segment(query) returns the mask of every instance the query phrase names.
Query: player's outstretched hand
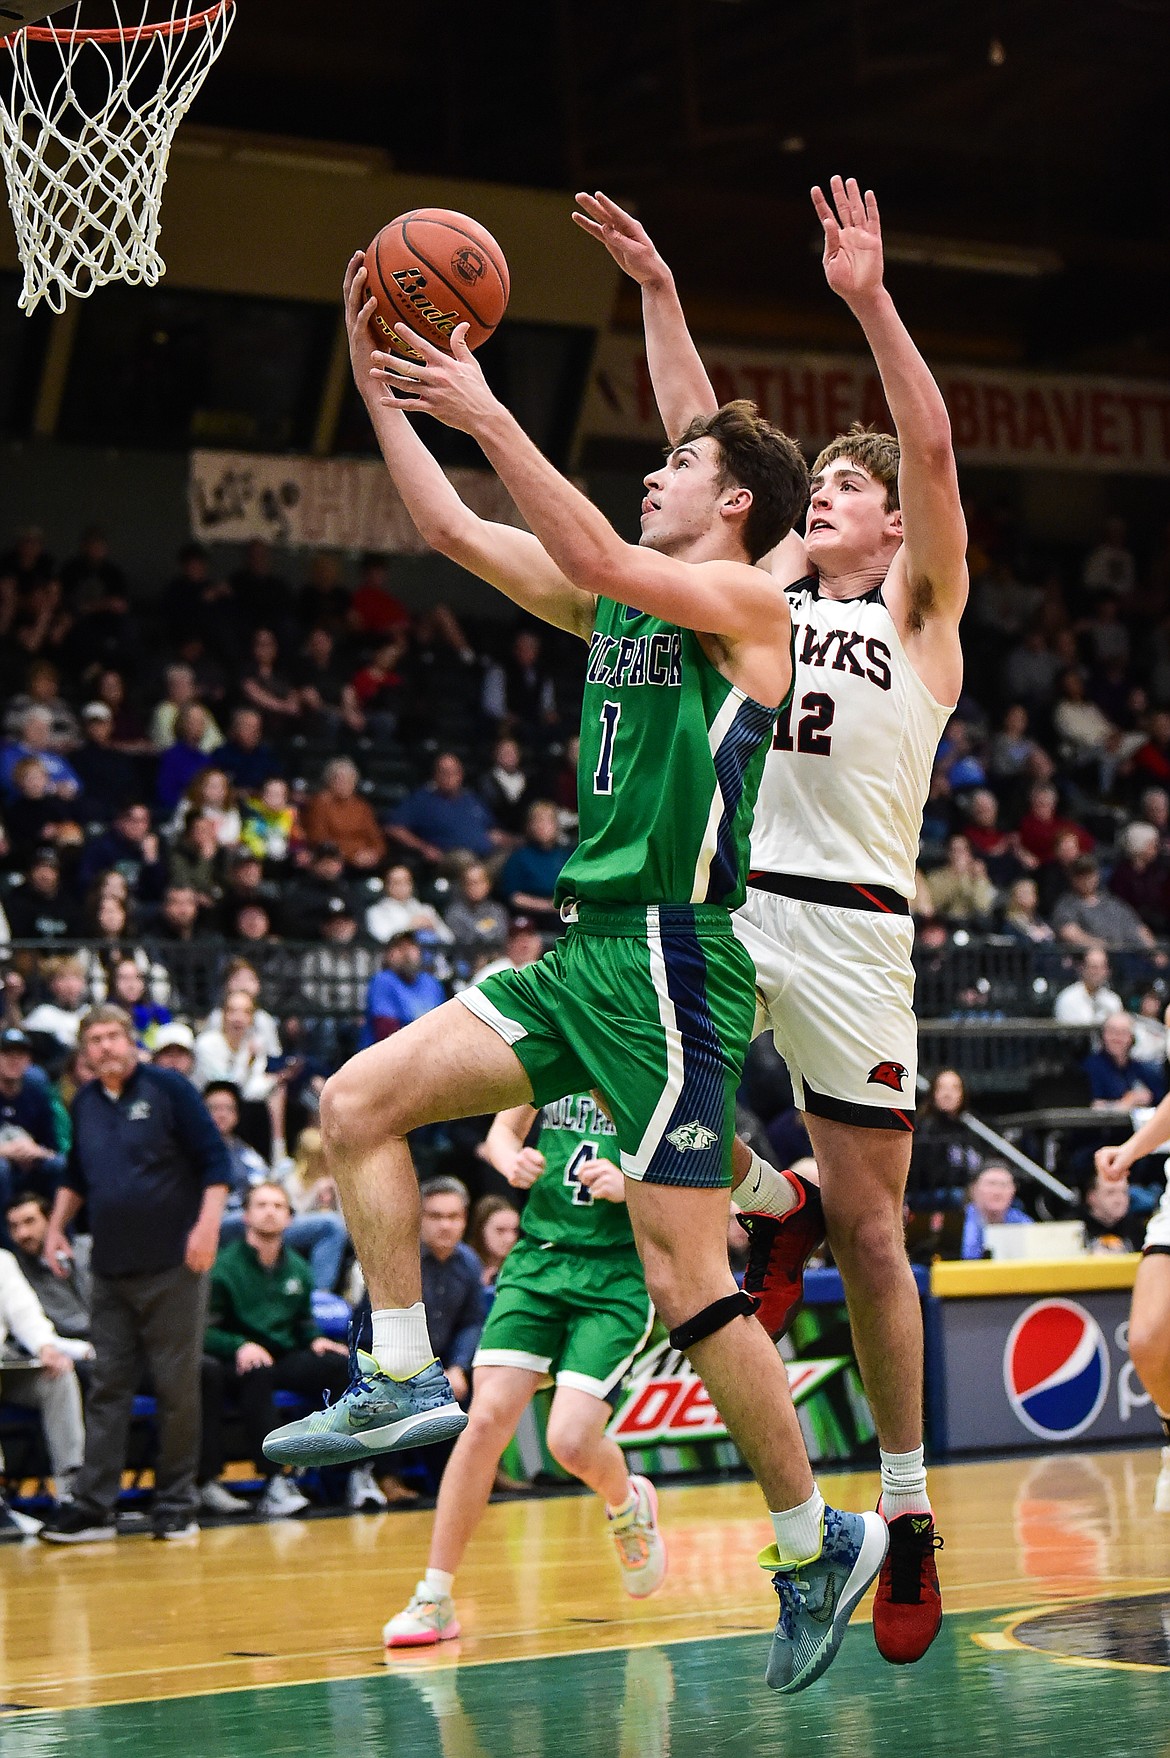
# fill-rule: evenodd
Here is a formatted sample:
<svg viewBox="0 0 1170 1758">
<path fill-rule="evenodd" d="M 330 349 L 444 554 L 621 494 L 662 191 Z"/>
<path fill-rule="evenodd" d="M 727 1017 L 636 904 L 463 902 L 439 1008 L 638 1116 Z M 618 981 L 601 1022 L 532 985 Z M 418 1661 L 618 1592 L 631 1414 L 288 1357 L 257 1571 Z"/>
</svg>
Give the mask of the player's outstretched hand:
<svg viewBox="0 0 1170 1758">
<path fill-rule="evenodd" d="M 370 320 L 378 307 L 369 289 L 364 253 L 357 250 L 347 265 L 343 288 L 345 315 L 352 371 L 359 390 L 364 397 L 370 388 L 376 343 Z"/>
<path fill-rule="evenodd" d="M 1099 1147 L 1094 1156 L 1095 1172 L 1105 1183 L 1124 1183 L 1128 1178 L 1128 1166 L 1118 1164 L 1121 1152 L 1121 1144 Z"/>
<path fill-rule="evenodd" d="M 578 1174 L 580 1183 L 588 1190 L 595 1199 L 616 1202 L 625 1202 L 625 1178 L 619 1167 L 607 1160 L 597 1159 L 583 1164 Z"/>
<path fill-rule="evenodd" d="M 545 1158 L 537 1149 L 524 1147 L 520 1150 L 510 1166 L 503 1168 L 503 1175 L 512 1186 L 519 1189 L 528 1189 L 536 1182 L 545 1169 Z"/>
<path fill-rule="evenodd" d="M 641 286 L 669 279 L 669 270 L 643 226 L 630 214 L 598 190 L 595 194 L 580 191 L 575 198 L 580 210 L 572 214 L 573 221 L 583 230 L 601 242 L 622 270 Z"/>
<path fill-rule="evenodd" d="M 833 176 L 830 185 L 832 203 L 818 185 L 811 190 L 813 204 L 824 230 L 825 241 L 823 264 L 829 287 L 849 303 L 864 298 L 881 288 L 883 275 L 883 255 L 879 212 L 873 191 L 867 191 L 863 197 L 856 179 Z"/>
<path fill-rule="evenodd" d="M 455 429 L 474 435 L 498 405 L 465 339 L 470 325 L 459 323 L 451 334 L 451 351 L 449 355 L 402 323 L 394 325 L 397 335 L 422 359 L 406 359 L 396 354 L 374 350 L 372 376 L 381 382 L 386 393 L 384 401 L 408 414 L 424 413 Z"/>
</svg>

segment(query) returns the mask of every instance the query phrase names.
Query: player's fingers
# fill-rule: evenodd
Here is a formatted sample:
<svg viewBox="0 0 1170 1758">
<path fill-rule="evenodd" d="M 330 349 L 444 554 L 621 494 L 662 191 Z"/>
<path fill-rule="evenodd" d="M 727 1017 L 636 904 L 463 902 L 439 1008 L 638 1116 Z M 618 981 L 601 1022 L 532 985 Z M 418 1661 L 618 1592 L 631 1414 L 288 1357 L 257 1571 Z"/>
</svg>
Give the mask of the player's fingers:
<svg viewBox="0 0 1170 1758">
<path fill-rule="evenodd" d="M 870 227 L 876 229 L 880 228 L 880 216 L 876 196 L 872 190 L 867 190 L 864 197 L 866 216 Z"/>
<path fill-rule="evenodd" d="M 441 364 L 445 357 L 443 351 L 434 346 L 427 338 L 416 332 L 404 323 L 399 322 L 394 325 L 395 333 L 407 347 L 422 355 L 428 364 Z"/>
<path fill-rule="evenodd" d="M 451 335 L 452 354 L 461 360 L 471 361 L 473 357 L 466 339 L 470 329 L 470 322 L 464 321 L 457 325 Z"/>
<path fill-rule="evenodd" d="M 378 382 L 381 390 L 386 397 L 387 401 L 400 402 L 412 408 L 417 408 L 421 392 L 418 388 L 407 391 L 407 382 L 397 375 L 383 369 L 371 368 L 369 376 Z"/>
<path fill-rule="evenodd" d="M 866 214 L 858 183 L 855 178 L 849 178 L 845 186 L 850 222 L 855 225 L 861 226 L 865 224 Z"/>
<path fill-rule="evenodd" d="M 834 174 L 830 180 L 830 190 L 835 216 L 842 228 L 849 223 L 848 204 L 843 180 L 840 175 Z"/>
<path fill-rule="evenodd" d="M 599 190 L 595 198 L 599 208 L 611 223 L 619 224 L 626 230 L 641 231 L 640 223 L 626 210 Z"/>
<path fill-rule="evenodd" d="M 603 239 L 605 229 L 602 223 L 583 212 L 574 211 L 571 216 L 573 222 L 590 235 L 598 239 Z"/>
<path fill-rule="evenodd" d="M 820 186 L 813 186 L 810 193 L 816 213 L 827 234 L 830 227 L 837 228 L 837 222 L 833 209 Z"/>
<path fill-rule="evenodd" d="M 574 199 L 579 207 L 587 214 L 596 219 L 604 216 L 604 211 L 596 196 L 585 190 L 577 193 Z"/>
<path fill-rule="evenodd" d="M 386 374 L 411 381 L 418 380 L 427 367 L 410 361 L 394 353 L 375 349 L 372 355 L 373 362 Z"/>
</svg>

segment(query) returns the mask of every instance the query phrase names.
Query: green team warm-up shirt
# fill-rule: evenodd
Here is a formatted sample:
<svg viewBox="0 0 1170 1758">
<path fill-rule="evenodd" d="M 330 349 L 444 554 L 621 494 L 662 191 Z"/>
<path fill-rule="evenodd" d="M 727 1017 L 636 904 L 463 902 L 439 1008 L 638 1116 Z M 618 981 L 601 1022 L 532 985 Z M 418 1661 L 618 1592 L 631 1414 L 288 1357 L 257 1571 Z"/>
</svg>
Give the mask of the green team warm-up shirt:
<svg viewBox="0 0 1170 1758">
<path fill-rule="evenodd" d="M 545 1171 L 531 1188 L 522 1219 L 522 1235 L 540 1244 L 550 1244 L 567 1250 L 621 1248 L 635 1249 L 626 1205 L 595 1199 L 579 1178 L 580 1168 L 590 1160 L 605 1159 L 618 1163 L 614 1126 L 591 1094 L 575 1094 L 545 1105 L 540 1114 L 539 1149 L 546 1161 Z"/>
</svg>

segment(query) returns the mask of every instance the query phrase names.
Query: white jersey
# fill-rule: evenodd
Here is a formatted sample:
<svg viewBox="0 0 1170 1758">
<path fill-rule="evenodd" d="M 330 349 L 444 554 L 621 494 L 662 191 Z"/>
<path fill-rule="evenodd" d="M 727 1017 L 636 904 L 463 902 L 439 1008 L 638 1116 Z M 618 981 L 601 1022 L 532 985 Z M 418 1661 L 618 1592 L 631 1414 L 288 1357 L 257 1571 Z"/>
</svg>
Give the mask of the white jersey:
<svg viewBox="0 0 1170 1758">
<path fill-rule="evenodd" d="M 923 813 L 939 739 L 953 709 L 937 703 L 911 666 L 879 588 L 847 601 L 821 597 L 814 577 L 786 589 L 794 630 L 794 687 L 788 708 L 780 715 L 758 795 L 751 839 L 751 869 L 847 883 L 882 885 L 912 900 Z"/>
</svg>

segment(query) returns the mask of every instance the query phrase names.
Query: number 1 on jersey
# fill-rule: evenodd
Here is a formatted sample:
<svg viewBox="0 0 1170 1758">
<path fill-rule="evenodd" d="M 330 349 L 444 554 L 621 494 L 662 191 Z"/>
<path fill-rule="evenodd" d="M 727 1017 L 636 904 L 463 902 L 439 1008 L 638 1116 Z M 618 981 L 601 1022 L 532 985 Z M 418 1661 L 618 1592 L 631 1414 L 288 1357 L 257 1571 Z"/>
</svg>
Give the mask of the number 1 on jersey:
<svg viewBox="0 0 1170 1758">
<path fill-rule="evenodd" d="M 601 708 L 602 736 L 599 757 L 593 780 L 595 795 L 611 795 L 613 791 L 613 752 L 617 728 L 621 713 L 621 702 L 606 700 Z"/>
</svg>

